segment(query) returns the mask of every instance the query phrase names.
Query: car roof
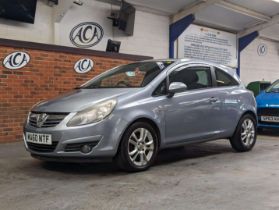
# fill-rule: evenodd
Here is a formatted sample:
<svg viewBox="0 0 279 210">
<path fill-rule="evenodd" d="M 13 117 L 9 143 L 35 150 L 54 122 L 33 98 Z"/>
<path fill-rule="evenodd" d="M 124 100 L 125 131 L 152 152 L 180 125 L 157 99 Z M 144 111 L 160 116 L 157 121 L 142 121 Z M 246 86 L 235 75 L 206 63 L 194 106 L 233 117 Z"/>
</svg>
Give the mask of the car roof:
<svg viewBox="0 0 279 210">
<path fill-rule="evenodd" d="M 242 84 L 242 83 L 239 77 L 236 72 L 236 69 L 223 65 L 211 62 L 195 59 L 184 58 L 180 59 L 153 59 L 141 61 L 142 62 L 173 62 L 173 65 L 171 66 L 184 63 L 187 64 L 203 64 L 216 67 L 217 68 L 219 68 L 226 72 L 236 79 L 238 82 Z"/>
<path fill-rule="evenodd" d="M 231 67 L 230 67 L 223 65 L 212 62 L 195 59 L 183 58 L 180 59 L 153 59 L 141 61 L 142 62 L 149 62 L 153 61 L 154 62 L 173 62 L 177 64 L 182 63 L 200 63 L 208 65 L 214 66 L 218 68 L 225 69 L 229 71 L 233 70 L 236 71 Z"/>
</svg>

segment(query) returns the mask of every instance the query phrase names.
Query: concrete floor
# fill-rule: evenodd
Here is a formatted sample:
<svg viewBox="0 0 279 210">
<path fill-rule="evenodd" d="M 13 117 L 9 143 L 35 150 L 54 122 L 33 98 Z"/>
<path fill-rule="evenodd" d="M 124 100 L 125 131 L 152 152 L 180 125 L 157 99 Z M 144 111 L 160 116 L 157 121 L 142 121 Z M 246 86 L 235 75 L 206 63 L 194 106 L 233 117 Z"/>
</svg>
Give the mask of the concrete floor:
<svg viewBox="0 0 279 210">
<path fill-rule="evenodd" d="M 24 149 L 22 143 L 0 144 L 0 210 L 17 209 L 52 209 L 99 209 L 118 209 L 122 210 L 129 209 L 195 209 L 246 210 L 251 209 L 256 210 L 279 209 L 279 134 L 268 136 L 259 136 L 257 144 L 253 151 L 241 154 L 233 152 L 228 142 L 222 141 L 189 146 L 183 148 L 166 150 L 160 153 L 157 164 L 148 171 L 134 174 L 128 174 L 117 170 L 113 164 L 47 164 L 31 158 Z"/>
</svg>

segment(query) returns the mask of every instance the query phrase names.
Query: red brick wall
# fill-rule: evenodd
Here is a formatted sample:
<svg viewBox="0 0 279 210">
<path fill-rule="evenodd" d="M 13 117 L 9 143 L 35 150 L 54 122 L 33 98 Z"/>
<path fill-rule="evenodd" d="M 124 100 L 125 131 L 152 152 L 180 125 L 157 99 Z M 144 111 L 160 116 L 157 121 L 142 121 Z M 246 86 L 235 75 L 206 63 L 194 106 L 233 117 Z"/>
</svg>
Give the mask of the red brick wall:
<svg viewBox="0 0 279 210">
<path fill-rule="evenodd" d="M 81 55 L 68 53 L 54 52 L 39 50 L 4 47 L 0 46 L 0 130 L 0 143 L 16 141 L 22 140 L 22 126 L 29 110 L 34 104 L 42 100 L 54 97 L 83 83 L 89 79 L 106 70 L 120 64 L 131 62 L 130 60 L 116 59 L 104 57 Z M 15 51 L 23 51 L 28 53 L 31 58 L 30 62 L 24 68 L 16 70 L 11 70 L 5 69 L 2 64 L 3 61 L 6 56 Z M 75 72 L 73 68 L 76 61 L 84 57 L 91 58 L 94 62 L 94 69 L 86 74 L 79 74 Z"/>
</svg>

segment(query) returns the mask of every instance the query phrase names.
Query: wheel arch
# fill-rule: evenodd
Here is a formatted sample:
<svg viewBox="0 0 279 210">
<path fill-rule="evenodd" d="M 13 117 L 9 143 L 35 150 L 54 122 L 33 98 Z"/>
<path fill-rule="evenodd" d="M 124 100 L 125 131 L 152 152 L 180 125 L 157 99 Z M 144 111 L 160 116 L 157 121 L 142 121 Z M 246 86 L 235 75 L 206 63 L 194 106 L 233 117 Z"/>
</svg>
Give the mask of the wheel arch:
<svg viewBox="0 0 279 210">
<path fill-rule="evenodd" d="M 117 154 L 119 153 L 119 149 L 122 141 L 122 138 L 127 129 L 132 125 L 137 122 L 145 122 L 151 125 L 154 129 L 157 135 L 158 141 L 158 148 L 160 148 L 161 144 L 161 132 L 159 127 L 155 121 L 147 117 L 140 117 L 138 118 L 137 118 L 130 122 L 126 127 L 120 137 L 120 140 L 117 146 L 117 151 L 116 155 Z"/>
<path fill-rule="evenodd" d="M 243 116 L 246 116 L 244 115 L 248 114 L 254 117 L 256 124 L 256 128 L 257 126 L 257 117 L 256 113 L 250 110 L 247 110 L 243 112 L 242 115 L 241 114 L 234 129 L 233 136 L 235 134 L 237 127 L 239 123 Z"/>
<path fill-rule="evenodd" d="M 257 124 L 257 117 L 256 113 L 252 112 L 254 111 L 248 110 L 244 112 L 241 116 L 239 120 L 244 116 L 244 115 L 249 114 L 253 116 Z"/>
</svg>

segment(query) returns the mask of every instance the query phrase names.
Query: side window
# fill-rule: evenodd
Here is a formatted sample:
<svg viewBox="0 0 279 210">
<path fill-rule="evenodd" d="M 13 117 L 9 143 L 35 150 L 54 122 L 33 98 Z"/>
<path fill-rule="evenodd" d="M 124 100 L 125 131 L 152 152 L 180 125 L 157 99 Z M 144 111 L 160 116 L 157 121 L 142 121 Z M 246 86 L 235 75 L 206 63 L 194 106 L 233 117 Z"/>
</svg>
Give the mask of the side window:
<svg viewBox="0 0 279 210">
<path fill-rule="evenodd" d="M 235 86 L 240 84 L 233 78 L 233 77 L 226 73 L 224 71 L 217 68 L 215 68 L 216 81 L 217 85 L 217 86 L 221 87 L 226 86 Z"/>
<path fill-rule="evenodd" d="M 182 69 L 175 71 L 170 74 L 169 79 L 170 83 L 173 82 L 180 82 L 184 83 L 187 87 L 188 90 L 198 89 L 212 87 L 212 84 L 210 67 L 198 66 L 194 66 L 196 67 L 190 67 Z"/>
</svg>

